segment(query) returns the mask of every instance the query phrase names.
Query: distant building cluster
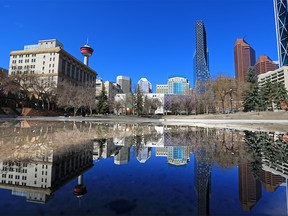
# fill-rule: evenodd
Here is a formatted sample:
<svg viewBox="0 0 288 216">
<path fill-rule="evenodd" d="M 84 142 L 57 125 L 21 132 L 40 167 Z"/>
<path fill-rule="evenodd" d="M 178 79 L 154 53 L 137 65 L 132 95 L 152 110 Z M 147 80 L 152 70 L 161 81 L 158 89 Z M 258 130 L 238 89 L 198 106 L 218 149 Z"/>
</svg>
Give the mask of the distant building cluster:
<svg viewBox="0 0 288 216">
<path fill-rule="evenodd" d="M 274 8 L 276 28 L 277 45 L 278 53 L 278 61 L 272 61 L 267 55 L 263 55 L 259 56 L 256 62 L 255 51 L 243 38 L 237 39 L 234 48 L 235 77 L 239 81 L 246 81 L 246 74 L 249 67 L 254 67 L 256 74 L 261 85 L 268 81 L 272 82 L 280 82 L 284 84 L 288 91 L 288 82 L 287 84 L 288 75 L 286 66 L 288 66 L 288 8 L 288 4 L 287 0 L 274 0 Z"/>
</svg>

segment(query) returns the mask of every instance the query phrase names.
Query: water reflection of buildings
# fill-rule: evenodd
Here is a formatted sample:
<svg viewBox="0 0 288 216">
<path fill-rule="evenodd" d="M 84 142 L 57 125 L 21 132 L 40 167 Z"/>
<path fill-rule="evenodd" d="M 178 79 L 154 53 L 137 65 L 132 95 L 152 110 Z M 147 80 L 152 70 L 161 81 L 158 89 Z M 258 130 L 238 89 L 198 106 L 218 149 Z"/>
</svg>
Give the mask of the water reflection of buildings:
<svg viewBox="0 0 288 216">
<path fill-rule="evenodd" d="M 186 166 L 190 160 L 190 153 L 194 151 L 194 188 L 197 195 L 198 215 L 209 215 L 209 207 L 211 188 L 211 172 L 213 161 L 222 167 L 233 167 L 238 165 L 239 183 L 239 199 L 244 210 L 251 210 L 261 197 L 261 182 L 266 191 L 276 191 L 279 186 L 284 186 L 288 175 L 288 167 L 287 162 L 278 160 L 271 160 L 271 156 L 266 152 L 261 153 L 261 172 L 257 179 L 251 166 L 246 149 L 242 149 L 243 143 L 243 134 L 234 131 L 226 130 L 202 129 L 191 127 L 144 126 L 119 124 L 106 126 L 88 133 L 86 123 L 76 124 L 71 128 L 69 124 L 65 123 L 65 127 L 72 137 L 75 133 L 74 127 L 81 129 L 79 136 L 87 136 L 96 132 L 103 131 L 99 139 L 87 137 L 92 142 L 86 142 L 85 148 L 70 147 L 65 151 L 57 151 L 49 147 L 56 135 L 62 140 L 63 134 L 53 134 L 53 127 L 32 127 L 25 123 L 4 133 L 0 129 L 0 144 L 9 143 L 4 140 L 9 137 L 14 137 L 12 142 L 21 143 L 23 147 L 37 144 L 39 152 L 35 151 L 29 156 L 29 160 L 19 160 L 15 162 L 7 157 L 1 159 L 0 168 L 2 172 L 0 177 L 0 188 L 12 189 L 12 194 L 27 197 L 27 201 L 34 201 L 44 203 L 51 198 L 53 192 L 70 180 L 78 176 L 78 183 L 74 189 L 74 194 L 79 197 L 87 192 L 83 179 L 82 173 L 92 166 L 92 159 L 97 161 L 103 158 L 113 157 L 115 164 L 120 165 L 129 163 L 131 156 L 135 156 L 139 163 L 144 163 L 150 159 L 152 154 L 152 148 L 155 147 L 156 156 L 166 157 L 169 164 Z M 277 155 L 282 154 L 280 149 L 276 145 L 275 150 Z M 15 152 L 11 155 L 21 155 L 24 151 Z M 107 136 L 103 136 L 106 130 L 108 126 Z"/>
<path fill-rule="evenodd" d="M 145 147 L 141 149 L 140 148 L 139 152 L 136 157 L 137 159 L 140 163 L 144 163 L 151 157 L 152 151 L 152 147 Z"/>
<path fill-rule="evenodd" d="M 194 163 L 194 186 L 197 196 L 197 201 L 198 215 L 205 216 L 205 215 L 209 215 L 211 187 L 211 176 L 212 160 L 211 153 L 210 153 L 204 149 L 199 149 L 195 152 Z"/>
<path fill-rule="evenodd" d="M 279 186 L 285 186 L 286 188 L 287 216 L 288 214 L 288 193 L 287 186 L 288 172 L 287 143 L 283 138 L 286 134 L 275 132 L 276 133 L 251 132 L 247 132 L 246 137 L 247 135 L 246 147 L 249 149 L 251 158 L 249 162 L 246 158 L 246 163 L 239 165 L 239 176 L 243 176 L 245 176 L 247 181 L 246 186 L 244 190 L 249 190 L 246 192 L 246 196 L 249 195 L 246 200 L 246 206 L 242 207 L 246 210 L 251 210 L 256 203 L 261 197 L 261 187 L 260 180 L 263 185 L 265 190 L 268 192 L 275 192 Z M 257 179 L 254 177 L 257 176 Z M 239 178 L 240 183 L 240 177 Z"/>
<path fill-rule="evenodd" d="M 0 161 L 0 170 L 2 171 L 2 175 L 0 175 L 0 188 L 12 190 L 12 195 L 22 196 L 26 197 L 27 201 L 42 203 L 46 203 L 51 197 L 54 191 L 64 185 L 69 181 L 88 170 L 93 165 L 91 145 L 86 145 L 85 147 L 70 149 L 69 152 L 62 154 L 52 153 L 43 157 L 37 157 L 22 161 Z"/>
<path fill-rule="evenodd" d="M 250 167 L 247 161 L 245 163 L 244 161 L 240 163 L 238 167 L 239 188 L 239 199 L 242 206 L 243 210 L 248 211 L 250 211 L 256 204 L 261 197 L 262 195 L 261 185 L 260 180 L 255 178 L 252 173 L 250 169 Z"/>
<path fill-rule="evenodd" d="M 48 125 L 44 127 L 37 125 L 35 126 L 22 123 L 16 127 L 4 129 L 2 132 L 0 151 L 6 154 L 1 153 L 0 170 L 0 188 L 11 190 L 13 195 L 25 197 L 28 202 L 45 203 L 52 197 L 54 192 L 76 177 L 81 175 L 93 166 L 93 142 L 81 143 L 81 145 L 67 144 L 63 138 L 63 134 L 54 134 L 55 131 Z M 58 135 L 62 137 L 62 142 L 57 143 L 53 142 L 52 136 L 56 139 Z"/>
</svg>

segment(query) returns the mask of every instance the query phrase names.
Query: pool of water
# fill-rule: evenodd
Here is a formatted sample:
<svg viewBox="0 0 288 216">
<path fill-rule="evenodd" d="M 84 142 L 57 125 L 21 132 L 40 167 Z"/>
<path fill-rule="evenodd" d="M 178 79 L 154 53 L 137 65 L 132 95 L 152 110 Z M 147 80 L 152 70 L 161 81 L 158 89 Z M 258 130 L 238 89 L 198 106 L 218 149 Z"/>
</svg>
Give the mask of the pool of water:
<svg viewBox="0 0 288 216">
<path fill-rule="evenodd" d="M 92 122 L 52 122 L 30 121 L 9 121 L 0 123 L 0 206 L 2 215 L 191 215 L 287 215 L 288 142 L 287 134 L 272 132 L 268 133 L 264 132 L 238 131 L 229 129 L 213 129 L 185 126 L 167 126 L 143 124 L 108 124 Z"/>
</svg>

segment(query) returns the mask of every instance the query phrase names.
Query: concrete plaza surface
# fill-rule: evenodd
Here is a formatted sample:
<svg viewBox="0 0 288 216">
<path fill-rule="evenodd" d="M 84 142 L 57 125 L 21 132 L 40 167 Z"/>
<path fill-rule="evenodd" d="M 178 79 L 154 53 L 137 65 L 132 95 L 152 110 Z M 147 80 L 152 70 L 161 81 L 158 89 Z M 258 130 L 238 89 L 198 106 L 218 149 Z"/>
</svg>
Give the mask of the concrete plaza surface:
<svg viewBox="0 0 288 216">
<path fill-rule="evenodd" d="M 74 116 L 66 117 L 62 116 L 54 117 L 44 117 L 40 116 L 38 117 L 20 116 L 16 118 L 6 118 L 0 117 L 0 121 L 27 120 L 52 121 L 86 121 L 107 122 L 140 123 L 145 123 L 165 125 L 177 125 L 196 126 L 200 127 L 221 128 L 226 128 L 242 130 L 272 131 L 276 131 L 288 133 L 288 112 L 281 111 L 277 112 L 253 112 L 245 113 L 241 112 L 232 114 L 217 114 L 195 115 L 180 115 L 156 116 L 153 118 L 149 118 L 133 116 L 114 116 L 114 115 L 86 117 L 79 116 L 73 117 Z"/>
</svg>

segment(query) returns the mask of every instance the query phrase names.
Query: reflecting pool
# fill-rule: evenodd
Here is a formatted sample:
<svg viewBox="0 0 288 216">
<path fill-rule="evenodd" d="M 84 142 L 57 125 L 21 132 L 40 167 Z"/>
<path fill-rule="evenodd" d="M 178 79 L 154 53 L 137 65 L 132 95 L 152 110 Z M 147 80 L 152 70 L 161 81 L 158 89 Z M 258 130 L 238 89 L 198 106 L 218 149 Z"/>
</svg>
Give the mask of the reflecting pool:
<svg viewBox="0 0 288 216">
<path fill-rule="evenodd" d="M 167 126 L 143 124 L 80 122 L 6 121 L 0 123 L 0 201 L 1 215 L 146 215 L 282 215 L 287 215 L 288 143 L 288 135 L 284 133 L 270 132 L 239 131 L 228 129 L 213 129 L 184 126 Z"/>
</svg>

